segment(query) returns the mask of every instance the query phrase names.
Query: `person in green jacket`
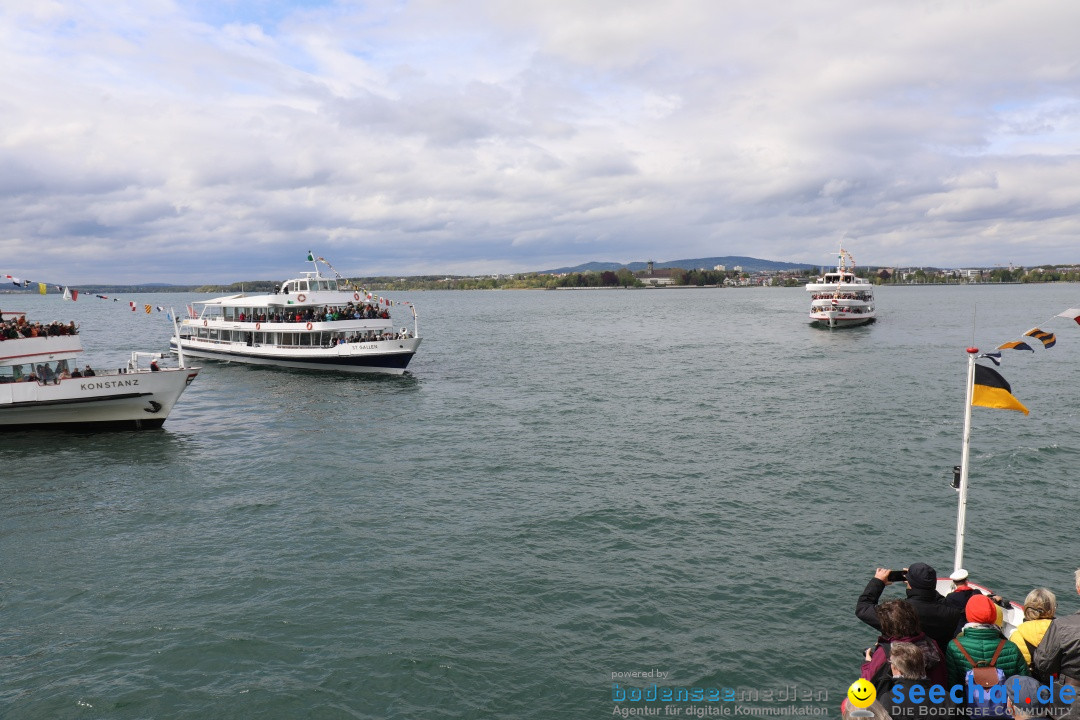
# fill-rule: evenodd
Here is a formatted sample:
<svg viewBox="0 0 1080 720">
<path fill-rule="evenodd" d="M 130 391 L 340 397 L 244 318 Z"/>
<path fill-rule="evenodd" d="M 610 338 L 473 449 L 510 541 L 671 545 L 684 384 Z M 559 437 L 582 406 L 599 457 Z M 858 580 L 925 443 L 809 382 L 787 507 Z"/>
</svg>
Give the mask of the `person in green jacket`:
<svg viewBox="0 0 1080 720">
<path fill-rule="evenodd" d="M 966 672 L 973 667 L 962 651 L 966 651 L 975 663 L 988 666 L 996 652 L 998 656 L 994 666 L 1003 671 L 1005 677 L 1016 675 L 1028 675 L 1028 666 L 1018 646 L 1006 640 L 1001 630 L 1002 614 L 1000 608 L 987 596 L 979 594 L 969 599 L 965 609 L 967 622 L 959 635 L 950 642 L 946 652 L 946 661 L 948 680 L 951 685 L 964 685 Z"/>
</svg>

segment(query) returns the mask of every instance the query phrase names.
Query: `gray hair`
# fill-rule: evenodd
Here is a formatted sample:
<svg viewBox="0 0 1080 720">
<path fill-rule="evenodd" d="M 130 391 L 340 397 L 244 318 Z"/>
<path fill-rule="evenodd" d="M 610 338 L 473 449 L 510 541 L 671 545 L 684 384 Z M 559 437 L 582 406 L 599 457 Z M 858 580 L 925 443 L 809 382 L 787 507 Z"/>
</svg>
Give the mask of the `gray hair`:
<svg viewBox="0 0 1080 720">
<path fill-rule="evenodd" d="M 864 710 L 870 711 L 873 715 L 872 720 L 892 720 L 891 716 L 881 703 L 880 701 L 876 700 Z M 852 717 L 851 712 L 861 709 L 853 706 L 849 700 L 843 703 L 842 716 L 843 720 L 851 720 Z"/>
<path fill-rule="evenodd" d="M 926 677 L 925 658 L 921 649 L 912 643 L 902 642 L 892 642 L 890 648 L 890 662 L 895 670 L 905 679 L 918 679 Z"/>
<path fill-rule="evenodd" d="M 1024 603 L 1024 620 L 1053 619 L 1056 613 L 1056 596 L 1048 588 L 1040 587 L 1032 590 L 1026 597 Z"/>
</svg>

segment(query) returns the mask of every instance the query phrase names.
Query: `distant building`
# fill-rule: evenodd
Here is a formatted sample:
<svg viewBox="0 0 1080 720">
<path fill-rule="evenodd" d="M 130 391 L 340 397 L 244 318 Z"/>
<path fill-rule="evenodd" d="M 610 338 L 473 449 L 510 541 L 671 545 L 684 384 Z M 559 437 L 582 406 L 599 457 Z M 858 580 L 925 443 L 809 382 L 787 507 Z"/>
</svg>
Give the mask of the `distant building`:
<svg viewBox="0 0 1080 720">
<path fill-rule="evenodd" d="M 637 277 L 644 285 L 661 286 L 669 286 L 674 284 L 673 276 L 675 269 L 662 269 L 654 270 L 649 262 L 650 267 L 646 274 Z"/>
<path fill-rule="evenodd" d="M 715 265 L 713 269 L 716 271 L 726 271 L 727 269 L 725 265 Z"/>
</svg>

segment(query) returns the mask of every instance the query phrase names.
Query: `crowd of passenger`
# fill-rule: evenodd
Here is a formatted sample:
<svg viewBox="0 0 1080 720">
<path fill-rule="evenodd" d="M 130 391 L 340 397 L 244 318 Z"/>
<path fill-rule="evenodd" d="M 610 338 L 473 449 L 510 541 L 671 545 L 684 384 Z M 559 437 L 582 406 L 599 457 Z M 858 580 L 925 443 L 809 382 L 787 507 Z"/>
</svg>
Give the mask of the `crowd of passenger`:
<svg viewBox="0 0 1080 720">
<path fill-rule="evenodd" d="M 864 314 L 870 312 L 867 308 L 859 307 L 833 306 L 827 306 L 824 305 L 812 307 L 812 312 L 823 312 L 835 310 L 852 314 Z"/>
<path fill-rule="evenodd" d="M 35 323 L 27 322 L 24 316 L 20 315 L 8 320 L 3 320 L 2 312 L 0 312 L 0 341 L 16 339 L 70 335 L 78 334 L 78 329 L 73 320 L 69 323 L 53 322 L 45 324 L 37 322 Z"/>
<path fill-rule="evenodd" d="M 278 323 L 295 323 L 320 322 L 355 319 L 390 319 L 390 314 L 386 309 L 370 303 L 355 304 L 350 301 L 347 305 L 333 308 L 321 307 L 312 307 L 298 308 L 295 312 L 255 313 L 248 314 L 243 312 L 237 313 L 236 318 L 239 322 Z"/>
<path fill-rule="evenodd" d="M 972 585 L 967 571 L 959 568 L 950 577 L 952 591 L 943 597 L 937 590 L 937 572 L 926 563 L 914 563 L 902 573 L 879 567 L 856 603 L 856 617 L 880 632 L 876 644 L 865 650 L 860 674 L 876 691 L 876 701 L 867 709 L 878 719 L 921 716 L 1043 718 L 1080 717 L 1080 705 L 1072 712 L 1080 690 L 1080 613 L 1057 618 L 1055 593 L 1046 588 L 1031 589 L 1023 603 L 1023 621 L 1007 637 L 1003 611 L 1011 605 L 998 595 L 991 595 Z M 905 582 L 906 598 L 879 602 L 885 587 L 895 582 Z M 856 708 L 846 699 L 842 711 L 846 719 Z M 1076 590 L 1080 595 L 1080 568 L 1073 577 Z"/>
<path fill-rule="evenodd" d="M 839 294 L 833 293 L 825 293 L 821 294 L 812 294 L 812 300 L 827 299 L 867 300 L 871 297 L 865 293 L 843 293 Z"/>
<path fill-rule="evenodd" d="M 404 327 L 399 332 L 379 333 L 370 332 L 362 333 L 358 333 L 345 337 L 340 337 L 330 343 L 331 347 L 335 345 L 390 340 L 395 340 L 408 339 L 411 335 L 408 329 Z"/>
<path fill-rule="evenodd" d="M 62 380 L 76 378 L 95 377 L 96 373 L 88 363 L 81 370 L 76 366 L 71 368 L 67 360 L 60 360 L 53 363 L 47 363 L 16 365 L 11 367 L 11 375 L 0 374 L 0 384 L 27 382 L 38 382 L 44 384 L 57 384 Z"/>
</svg>

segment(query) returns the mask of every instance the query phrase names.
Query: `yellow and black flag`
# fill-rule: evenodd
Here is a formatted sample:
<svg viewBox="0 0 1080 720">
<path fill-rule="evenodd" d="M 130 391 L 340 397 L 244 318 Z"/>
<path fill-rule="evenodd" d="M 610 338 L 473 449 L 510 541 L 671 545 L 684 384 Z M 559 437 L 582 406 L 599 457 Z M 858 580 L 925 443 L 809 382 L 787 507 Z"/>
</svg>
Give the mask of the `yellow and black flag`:
<svg viewBox="0 0 1080 720">
<path fill-rule="evenodd" d="M 1025 336 L 1032 337 L 1041 341 L 1046 349 L 1053 347 L 1056 343 L 1056 336 L 1052 333 L 1045 332 L 1038 328 L 1035 328 L 1025 333 Z"/>
<path fill-rule="evenodd" d="M 992 408 L 1017 410 L 1029 415 L 1028 409 L 1011 394 L 1011 386 L 998 372 L 991 368 L 976 364 L 972 401 L 972 405 Z"/>
</svg>

